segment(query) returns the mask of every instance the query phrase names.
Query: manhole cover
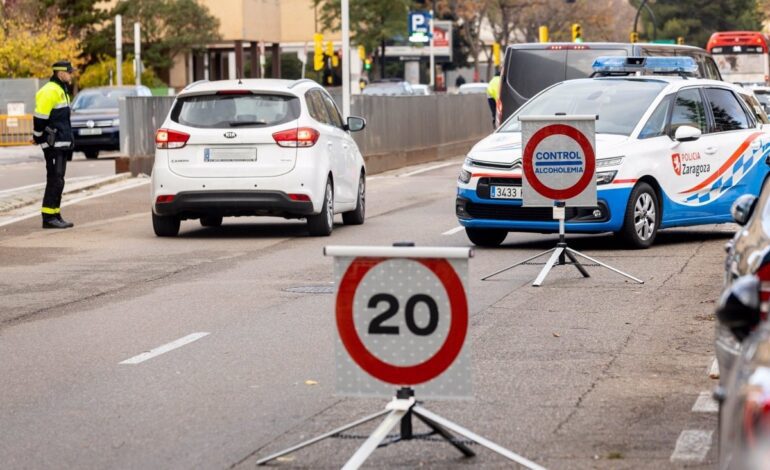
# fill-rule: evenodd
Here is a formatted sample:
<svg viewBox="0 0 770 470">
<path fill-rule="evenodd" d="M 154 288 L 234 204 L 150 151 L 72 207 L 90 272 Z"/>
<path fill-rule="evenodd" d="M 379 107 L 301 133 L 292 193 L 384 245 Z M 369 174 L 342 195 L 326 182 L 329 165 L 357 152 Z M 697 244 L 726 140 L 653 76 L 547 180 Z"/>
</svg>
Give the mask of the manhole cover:
<svg viewBox="0 0 770 470">
<path fill-rule="evenodd" d="M 297 286 L 283 289 L 286 292 L 308 294 L 334 294 L 334 286 Z"/>
</svg>

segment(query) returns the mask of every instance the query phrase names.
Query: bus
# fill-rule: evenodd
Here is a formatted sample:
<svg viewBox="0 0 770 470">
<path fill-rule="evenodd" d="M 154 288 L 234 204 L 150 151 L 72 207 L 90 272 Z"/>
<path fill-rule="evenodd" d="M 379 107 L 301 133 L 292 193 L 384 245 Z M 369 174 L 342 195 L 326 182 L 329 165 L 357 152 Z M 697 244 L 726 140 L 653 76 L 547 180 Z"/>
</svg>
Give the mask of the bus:
<svg viewBox="0 0 770 470">
<path fill-rule="evenodd" d="M 770 85 L 770 73 L 769 38 L 764 34 L 759 32 L 737 31 L 729 31 L 727 32 L 715 32 L 709 39 L 706 49 L 714 58 L 725 81 L 744 84 Z"/>
</svg>

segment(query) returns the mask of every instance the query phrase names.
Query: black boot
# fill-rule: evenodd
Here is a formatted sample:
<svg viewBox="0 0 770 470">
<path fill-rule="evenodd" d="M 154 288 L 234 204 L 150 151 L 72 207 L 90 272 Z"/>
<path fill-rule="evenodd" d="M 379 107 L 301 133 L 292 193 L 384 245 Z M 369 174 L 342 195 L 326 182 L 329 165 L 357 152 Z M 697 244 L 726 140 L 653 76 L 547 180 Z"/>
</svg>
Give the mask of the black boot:
<svg viewBox="0 0 770 470">
<path fill-rule="evenodd" d="M 42 228 L 47 229 L 64 229 L 72 227 L 73 225 L 63 221 L 55 217 L 50 218 L 44 218 L 42 224 Z"/>
<path fill-rule="evenodd" d="M 62 214 L 56 214 L 56 218 L 61 222 L 68 226 L 66 227 L 69 228 L 74 227 L 74 223 L 69 222 L 64 220 L 61 215 Z"/>
</svg>

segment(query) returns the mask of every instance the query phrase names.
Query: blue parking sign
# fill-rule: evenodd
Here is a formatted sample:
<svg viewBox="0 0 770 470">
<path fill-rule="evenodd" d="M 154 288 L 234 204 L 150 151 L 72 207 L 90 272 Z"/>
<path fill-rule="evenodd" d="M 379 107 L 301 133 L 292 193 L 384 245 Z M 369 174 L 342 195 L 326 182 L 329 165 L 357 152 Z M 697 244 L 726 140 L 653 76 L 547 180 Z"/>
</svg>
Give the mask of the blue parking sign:
<svg viewBox="0 0 770 470">
<path fill-rule="evenodd" d="M 431 36 L 430 25 L 431 13 L 428 11 L 410 11 L 408 17 L 408 33 L 410 42 L 428 42 Z"/>
</svg>

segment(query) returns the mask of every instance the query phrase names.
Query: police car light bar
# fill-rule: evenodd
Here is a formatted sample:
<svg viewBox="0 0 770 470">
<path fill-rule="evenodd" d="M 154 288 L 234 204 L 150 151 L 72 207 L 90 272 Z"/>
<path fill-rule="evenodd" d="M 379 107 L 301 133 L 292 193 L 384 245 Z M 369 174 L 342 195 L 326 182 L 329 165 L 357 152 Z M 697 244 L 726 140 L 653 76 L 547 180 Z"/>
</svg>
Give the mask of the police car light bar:
<svg viewBox="0 0 770 470">
<path fill-rule="evenodd" d="M 597 73 L 632 73 L 636 72 L 649 73 L 695 73 L 698 69 L 697 65 L 693 58 L 689 57 L 633 57 L 611 56 L 605 56 L 596 58 L 592 66 L 593 70 Z"/>
</svg>

